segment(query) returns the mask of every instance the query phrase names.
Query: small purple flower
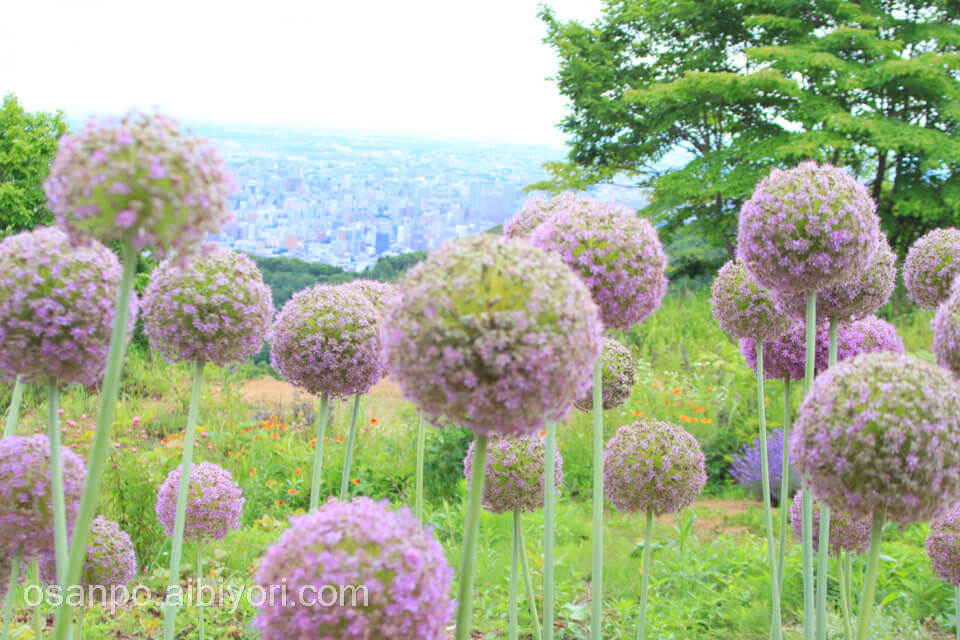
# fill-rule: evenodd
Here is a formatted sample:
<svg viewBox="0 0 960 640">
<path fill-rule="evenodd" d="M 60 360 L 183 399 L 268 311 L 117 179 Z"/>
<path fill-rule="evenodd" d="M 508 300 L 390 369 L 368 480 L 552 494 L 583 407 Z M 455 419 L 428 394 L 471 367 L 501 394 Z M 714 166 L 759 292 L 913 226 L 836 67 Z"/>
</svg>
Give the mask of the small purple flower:
<svg viewBox="0 0 960 640">
<path fill-rule="evenodd" d="M 206 541 L 223 539 L 230 530 L 239 528 L 244 500 L 242 491 L 228 471 L 212 463 L 204 462 L 191 467 L 185 519 L 184 539 Z M 181 466 L 170 472 L 159 490 L 155 510 L 166 535 L 172 536 L 176 517 L 176 503 L 179 489 Z"/>
<path fill-rule="evenodd" d="M 953 228 L 933 229 L 917 240 L 910 248 L 905 259 L 903 272 L 905 284 L 910 298 L 923 308 L 934 309 L 947 299 L 960 268 L 960 229 Z"/>
<path fill-rule="evenodd" d="M 628 348 L 615 339 L 606 337 L 603 344 L 602 359 L 602 403 L 604 411 L 622 406 L 632 394 L 636 376 L 636 370 L 632 354 Z M 591 387 L 574 406 L 584 412 L 593 411 L 593 391 Z"/>
<path fill-rule="evenodd" d="M 398 291 L 395 285 L 388 283 L 365 279 L 359 279 L 350 282 L 343 286 L 357 290 L 360 293 L 372 304 L 378 315 L 382 319 L 388 311 L 392 305 L 396 303 L 396 298 Z"/>
<path fill-rule="evenodd" d="M 602 326 L 597 309 L 585 285 L 557 256 L 537 249 L 523 240 L 481 235 L 446 243 L 413 268 L 399 281 L 400 301 L 392 309 L 385 323 L 384 335 L 389 369 L 403 387 L 405 396 L 419 406 L 437 424 L 457 423 L 479 434 L 514 436 L 539 430 L 546 420 L 563 420 L 573 403 L 590 387 L 592 367 L 602 348 Z"/>
<path fill-rule="evenodd" d="M 642 420 L 620 427 L 607 444 L 604 456 L 604 482 L 607 498 L 619 509 L 630 512 L 652 510 L 656 515 L 678 512 L 690 504 L 700 493 L 707 479 L 704 457 L 697 442 L 693 436 L 678 426 L 658 420 Z"/>
<path fill-rule="evenodd" d="M 721 327 L 736 338 L 766 339 L 775 338 L 785 333 L 790 328 L 790 321 L 775 304 L 771 293 L 760 286 L 741 262 L 733 260 L 724 264 L 716 275 L 711 288 L 711 305 L 713 316 Z"/>
<path fill-rule="evenodd" d="M 143 298 L 144 329 L 152 345 L 170 359 L 180 361 L 213 362 L 221 366 L 247 357 L 261 350 L 274 313 L 271 293 L 255 263 L 246 256 L 212 245 L 207 245 L 187 262 L 168 260 L 160 264 L 153 272 Z"/>
<path fill-rule="evenodd" d="M 885 352 L 865 353 L 835 365 L 817 377 L 801 408 L 789 442 L 794 467 L 805 477 L 805 484 L 819 499 L 838 510 L 859 518 L 868 518 L 879 512 L 889 521 L 909 523 L 932 517 L 943 504 L 960 498 L 960 388 L 951 373 L 938 366 L 908 355 Z"/>
<path fill-rule="evenodd" d="M 933 350 L 938 364 L 951 370 L 956 374 L 960 375 L 960 287 L 955 287 L 949 296 L 937 309 L 936 315 L 931 323 L 933 330 Z"/>
<path fill-rule="evenodd" d="M 955 503 L 934 517 L 930 525 L 930 531 L 925 544 L 928 555 L 931 559 L 933 571 L 944 581 L 951 585 L 956 586 L 960 585 L 960 504 Z"/>
<path fill-rule="evenodd" d="M 580 198 L 558 207 L 546 221 L 535 228 L 529 237 L 532 244 L 557 254 L 586 284 L 599 308 L 606 330 L 625 329 L 646 319 L 659 307 L 666 293 L 668 283 L 665 273 L 667 258 L 656 231 L 649 221 L 623 206 Z"/>
<path fill-rule="evenodd" d="M 739 485 L 750 490 L 752 495 L 757 499 L 762 499 L 762 473 L 760 436 L 753 439 L 752 444 L 743 446 L 738 453 L 733 456 L 733 461 L 730 472 Z M 779 501 L 782 478 L 782 466 L 784 439 L 783 431 L 779 429 L 774 429 L 768 432 L 767 444 L 768 468 L 771 498 L 774 504 Z"/>
<path fill-rule="evenodd" d="M 831 509 L 829 533 L 829 554 L 833 556 L 839 555 L 841 549 L 854 554 L 862 554 L 868 549 L 870 540 L 872 521 L 868 519 L 856 518 L 837 510 Z M 793 501 L 790 506 L 790 515 L 791 527 L 797 538 L 801 540 L 802 526 L 802 508 L 803 490 L 797 492 Z M 814 552 L 818 552 L 820 515 L 819 504 L 814 500 L 812 536 Z"/>
<path fill-rule="evenodd" d="M 874 202 L 866 188 L 845 171 L 827 164 L 818 165 L 810 160 L 788 170 L 775 169 L 757 185 L 752 196 L 741 208 L 737 241 L 737 254 L 761 285 L 776 293 L 809 293 L 845 281 L 855 280 L 866 267 L 877 246 L 881 232 Z"/>
<path fill-rule="evenodd" d="M 492 438 L 489 443 L 486 465 L 483 499 L 484 508 L 493 513 L 506 513 L 515 511 L 532 512 L 544 506 L 545 441 L 541 435 L 533 434 L 514 438 Z M 554 474 L 555 490 L 562 485 L 562 458 L 558 449 L 555 453 L 555 470 Z M 471 443 L 464 461 L 464 472 L 469 484 L 475 443 Z"/>
<path fill-rule="evenodd" d="M 21 547 L 25 558 L 38 556 L 53 549 L 54 543 L 53 501 L 51 493 L 50 445 L 46 435 L 39 434 L 30 437 L 12 436 L 0 438 L 0 555 L 13 556 Z M 86 477 L 85 465 L 81 458 L 67 448 L 61 448 L 66 519 L 68 528 L 73 528 Z"/>
<path fill-rule="evenodd" d="M 366 393 L 383 375 L 384 366 L 380 322 L 376 309 L 358 289 L 347 286 L 318 285 L 295 294 L 283 307 L 270 330 L 271 352 L 271 363 L 287 380 L 313 394 L 327 394 L 335 398 Z"/>
<path fill-rule="evenodd" d="M 361 496 L 348 504 L 333 499 L 318 510 L 291 518 L 291 525 L 268 550 L 255 577 L 256 583 L 269 594 L 285 588 L 289 600 L 267 599 L 260 605 L 253 625 L 261 634 L 262 640 L 316 640 L 322 638 L 342 640 L 444 640 L 455 606 L 450 597 L 453 574 L 442 549 L 429 528 L 425 528 L 407 509 L 391 510 L 385 502 L 378 503 Z"/>
<path fill-rule="evenodd" d="M 529 200 L 503 227 L 503 232 L 505 236 L 513 238 L 528 238 L 534 229 L 552 216 L 554 212 L 558 210 L 574 208 L 588 201 L 579 199 L 574 191 L 567 191 L 548 199 L 541 196 Z"/>
<path fill-rule="evenodd" d="M 101 586 L 106 588 L 106 595 L 108 600 L 112 587 L 124 587 L 130 584 L 136 576 L 137 563 L 133 544 L 128 534 L 120 529 L 117 523 L 99 516 L 93 520 L 87 544 L 87 554 L 79 584 L 83 587 Z M 45 584 L 56 584 L 56 565 L 54 553 L 46 553 L 40 556 L 41 578 Z M 96 594 L 99 590 L 90 590 L 90 594 Z"/>
</svg>

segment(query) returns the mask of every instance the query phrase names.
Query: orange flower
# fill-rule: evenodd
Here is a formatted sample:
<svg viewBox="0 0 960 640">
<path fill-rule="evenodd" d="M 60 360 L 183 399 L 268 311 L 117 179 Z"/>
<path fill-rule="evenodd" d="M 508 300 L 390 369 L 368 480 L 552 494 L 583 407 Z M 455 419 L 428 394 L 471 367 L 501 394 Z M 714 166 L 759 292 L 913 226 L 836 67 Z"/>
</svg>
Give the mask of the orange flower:
<svg viewBox="0 0 960 640">
<path fill-rule="evenodd" d="M 277 500 L 275 504 L 278 506 L 282 506 L 284 505 L 284 501 L 282 500 Z"/>
<path fill-rule="evenodd" d="M 295 489 L 288 489 L 287 493 L 290 495 L 298 495 L 299 492 Z"/>
<path fill-rule="evenodd" d="M 165 444 L 170 442 L 170 439 L 168 438 L 164 438 L 160 441 Z"/>
<path fill-rule="evenodd" d="M 708 424 L 712 423 L 712 420 L 709 418 L 702 418 L 700 421 L 701 423 Z"/>
<path fill-rule="evenodd" d="M 540 434 L 541 436 L 545 436 L 547 431 L 545 430 L 547 429 L 543 429 L 540 432 Z"/>
<path fill-rule="evenodd" d="M 375 425 L 379 423 L 379 420 L 375 418 L 371 418 L 370 423 L 371 425 Z"/>
<path fill-rule="evenodd" d="M 343 443 L 343 438 L 337 437 L 336 440 L 339 443 Z"/>
<path fill-rule="evenodd" d="M 261 437 L 261 435 L 259 434 L 257 434 L 255 435 L 254 436 L 255 439 L 260 439 Z"/>
<path fill-rule="evenodd" d="M 246 434 L 250 433 L 251 429 L 249 428 L 244 428 L 243 431 L 244 434 Z"/>
<path fill-rule="evenodd" d="M 639 411 L 632 411 L 631 413 L 633 417 L 643 417 L 643 413 Z"/>
<path fill-rule="evenodd" d="M 302 469 L 298 468 L 295 471 L 295 475 L 299 477 L 300 475 L 301 477 L 301 470 Z"/>
<path fill-rule="evenodd" d="M 702 407 L 696 407 L 695 410 L 698 413 L 702 413 L 704 412 L 704 408 Z"/>
<path fill-rule="evenodd" d="M 706 389 L 708 391 L 712 390 L 712 387 L 711 386 L 707 386 Z"/>
<path fill-rule="evenodd" d="M 250 472 L 249 475 L 252 477 L 256 475 L 257 471 L 256 467 L 253 467 Z"/>
<path fill-rule="evenodd" d="M 275 432 L 271 434 L 273 439 L 275 440 L 279 440 L 280 436 L 279 433 Z"/>
<path fill-rule="evenodd" d="M 353 482 L 355 485 L 359 485 L 359 480 L 355 478 L 354 477 Z"/>
<path fill-rule="evenodd" d="M 677 395 L 681 393 L 682 393 L 683 389 L 681 388 L 674 388 L 672 391 L 673 394 Z"/>
<path fill-rule="evenodd" d="M 228 456 L 229 457 L 234 457 L 234 452 L 230 451 L 227 452 Z"/>
<path fill-rule="evenodd" d="M 316 438 L 314 438 L 310 440 L 310 446 L 316 446 Z"/>
</svg>

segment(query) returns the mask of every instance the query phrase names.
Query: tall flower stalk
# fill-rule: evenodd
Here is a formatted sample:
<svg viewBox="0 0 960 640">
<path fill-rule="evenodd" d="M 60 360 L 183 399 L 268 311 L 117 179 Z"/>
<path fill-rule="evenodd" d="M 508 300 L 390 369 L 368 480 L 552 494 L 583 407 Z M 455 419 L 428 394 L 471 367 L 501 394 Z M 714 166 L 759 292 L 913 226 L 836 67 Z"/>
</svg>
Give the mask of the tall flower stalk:
<svg viewBox="0 0 960 640">
<path fill-rule="evenodd" d="M 593 510 L 592 535 L 591 594 L 591 638 L 600 638 L 602 626 L 603 564 L 603 548 L 604 520 L 603 516 L 604 500 L 603 464 L 604 446 L 602 389 L 602 358 L 598 358 L 594 364 L 593 373 L 593 490 L 592 502 Z"/>
<path fill-rule="evenodd" d="M 831 515 L 829 505 L 825 504 L 820 507 L 817 571 L 816 600 L 816 640 L 826 640 L 827 596 L 827 585 L 830 565 L 829 560 L 830 521 Z M 829 367 L 837 365 L 838 351 L 838 321 L 836 316 L 831 316 L 829 322 Z"/>
<path fill-rule="evenodd" d="M 780 582 L 776 554 L 771 507 L 771 501 L 765 408 L 763 364 L 763 339 L 757 339 L 757 388 L 759 427 L 760 432 L 761 480 L 764 508 L 772 601 L 772 619 L 773 639 L 778 640 L 782 639 L 782 628 L 780 594 Z"/>
<path fill-rule="evenodd" d="M 531 618 L 534 628 L 534 640 L 543 640 L 543 636 L 541 628 L 540 619 L 537 610 L 535 592 L 533 587 L 532 576 L 528 564 L 526 549 L 523 532 L 522 521 L 518 529 L 518 540 L 519 552 L 526 590 L 526 596 Z M 547 464 L 545 470 L 550 467 Z M 546 483 L 546 477 L 545 482 L 546 486 L 551 486 Z"/>
<path fill-rule="evenodd" d="M 9 406 L 5 418 L 3 437 L 11 436 L 15 433 L 15 429 L 19 418 L 19 412 L 23 394 L 24 387 L 22 375 L 17 375 Z"/>
<path fill-rule="evenodd" d="M 355 394 L 353 400 L 350 423 L 344 458 L 340 491 L 340 501 L 346 501 L 349 496 L 349 488 L 352 457 L 355 447 L 360 398 L 360 394 Z"/>
<path fill-rule="evenodd" d="M 487 437 L 479 435 L 475 438 L 469 486 L 470 485 L 464 520 L 464 530 L 458 590 L 455 640 L 469 640 L 471 635 L 472 613 L 472 603 L 477 540 L 479 529 L 479 516 L 484 483 L 488 441 Z"/>
<path fill-rule="evenodd" d="M 802 560 L 803 566 L 804 640 L 813 640 L 815 633 L 815 606 L 812 529 L 813 525 L 812 504 L 812 497 L 809 492 L 804 492 L 802 507 Z M 809 293 L 806 311 L 806 351 L 804 385 L 804 395 L 808 394 L 813 382 L 816 344 L 816 291 Z"/>
<path fill-rule="evenodd" d="M 11 570 L 7 583 L 3 607 L 2 617 L 0 617 L 0 640 L 8 640 L 9 636 L 9 630 L 12 623 L 14 602 L 15 595 L 20 573 L 20 566 L 22 558 L 22 548 L 18 548 L 14 555 L 10 566 Z"/>
<path fill-rule="evenodd" d="M 313 467 L 311 476 L 310 507 L 311 511 L 319 507 L 322 477 L 323 455 L 326 428 L 327 424 L 330 398 L 328 394 L 322 393 L 320 398 L 317 410 L 315 444 Z"/>
<path fill-rule="evenodd" d="M 424 497 L 424 468 L 426 427 L 422 412 L 418 410 L 416 469 L 414 513 L 417 519 L 423 521 Z"/>
<path fill-rule="evenodd" d="M 554 632 L 554 616 L 555 594 L 554 588 L 555 570 L 554 550 L 555 536 L 555 507 L 556 497 L 555 493 L 547 491 L 544 497 L 544 574 L 543 597 L 543 634 L 544 640 L 553 640 Z M 544 479 L 544 486 L 555 486 L 554 467 L 548 462 L 555 458 L 557 450 L 556 439 L 556 422 L 548 421 L 545 426 Z"/>
<path fill-rule="evenodd" d="M 646 515 L 646 523 L 644 536 L 643 540 L 644 544 L 642 566 L 641 592 L 640 611 L 639 615 L 640 619 L 638 627 L 637 640 L 645 640 L 646 618 L 649 584 L 649 579 L 651 571 L 653 518 L 654 514 L 652 509 L 648 509 Z"/>
<path fill-rule="evenodd" d="M 67 529 L 63 480 L 63 468 L 61 456 L 61 444 L 59 420 L 59 387 L 56 379 L 50 378 L 47 384 L 47 393 L 48 415 L 47 419 L 48 437 L 50 448 L 50 460 L 51 494 L 53 506 L 54 532 L 56 571 L 56 581 L 61 589 L 65 589 L 65 574 L 67 567 Z"/>
</svg>

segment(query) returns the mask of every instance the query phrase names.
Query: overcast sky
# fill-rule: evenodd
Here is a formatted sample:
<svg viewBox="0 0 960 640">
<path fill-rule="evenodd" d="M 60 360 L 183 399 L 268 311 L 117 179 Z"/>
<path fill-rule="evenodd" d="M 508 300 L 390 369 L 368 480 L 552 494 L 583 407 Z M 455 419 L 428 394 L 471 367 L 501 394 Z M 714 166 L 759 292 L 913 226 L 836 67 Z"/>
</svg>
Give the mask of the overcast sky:
<svg viewBox="0 0 960 640">
<path fill-rule="evenodd" d="M 31 110 L 63 109 L 70 117 L 92 113 L 121 113 L 133 107 L 154 107 L 178 118 L 193 121 L 303 126 L 511 142 L 560 144 L 563 138 L 555 126 L 563 115 L 564 101 L 548 78 L 557 70 L 556 56 L 542 41 L 545 31 L 537 16 L 537 0 L 168 0 L 147 3 L 137 0 L 13 0 L 5 4 L 0 29 L 0 95 L 12 92 Z M 591 21 L 600 14 L 601 0 L 552 0 L 560 18 Z"/>
</svg>

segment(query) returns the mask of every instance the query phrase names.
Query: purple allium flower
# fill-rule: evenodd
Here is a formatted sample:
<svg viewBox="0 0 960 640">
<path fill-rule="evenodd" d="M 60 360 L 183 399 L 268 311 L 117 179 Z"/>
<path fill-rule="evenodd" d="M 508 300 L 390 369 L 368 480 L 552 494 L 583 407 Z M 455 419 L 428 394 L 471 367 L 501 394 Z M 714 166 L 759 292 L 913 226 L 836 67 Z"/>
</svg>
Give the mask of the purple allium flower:
<svg viewBox="0 0 960 640">
<path fill-rule="evenodd" d="M 937 309 L 936 315 L 931 323 L 933 330 L 933 350 L 936 356 L 937 363 L 960 375 L 960 287 L 955 287 L 949 296 Z"/>
<path fill-rule="evenodd" d="M 50 376 L 65 384 L 75 383 L 90 385 L 99 381 L 105 369 L 121 275 L 119 263 L 114 253 L 99 243 L 72 247 L 66 235 L 54 227 L 45 227 L 8 237 L 0 243 L 0 375 L 12 380 L 22 373 L 30 382 L 45 382 Z M 135 315 L 136 299 L 131 298 L 131 315 Z"/>
<path fill-rule="evenodd" d="M 581 198 L 555 210 L 551 217 L 532 232 L 529 240 L 535 245 L 555 253 L 586 282 L 599 308 L 606 329 L 625 329 L 646 319 L 659 307 L 666 293 L 668 281 L 665 275 L 666 256 L 656 231 L 649 221 L 623 206 Z"/>
<path fill-rule="evenodd" d="M 657 420 L 642 420 L 620 427 L 608 442 L 604 454 L 604 481 L 607 498 L 619 509 L 631 512 L 652 509 L 655 514 L 674 513 L 688 506 L 700 493 L 707 479 L 704 457 L 695 438 L 679 426 Z"/>
<path fill-rule="evenodd" d="M 848 173 L 829 164 L 818 165 L 810 160 L 788 170 L 775 169 L 757 185 L 751 198 L 741 207 L 737 243 L 737 255 L 761 284 L 776 293 L 810 293 L 838 283 L 857 279 L 875 250 L 881 233 L 874 203 L 867 189 Z"/>
<path fill-rule="evenodd" d="M 875 316 L 870 315 L 848 323 L 840 324 L 838 328 L 838 360 L 846 359 L 864 353 L 886 351 L 896 353 L 904 353 L 903 341 L 892 324 Z"/>
<path fill-rule="evenodd" d="M 762 471 L 760 443 L 760 437 L 756 436 L 751 444 L 743 446 L 738 453 L 733 456 L 733 462 L 730 472 L 739 485 L 750 490 L 755 499 L 762 499 Z M 775 504 L 779 500 L 782 477 L 783 441 L 784 436 L 782 429 L 774 429 L 768 432 L 767 444 L 768 468 L 771 498 Z"/>
<path fill-rule="evenodd" d="M 54 547 L 53 501 L 51 494 L 50 445 L 46 435 L 39 434 L 29 437 L 11 436 L 0 439 L 0 552 L 12 556 L 21 547 L 24 557 L 38 556 Z M 81 458 L 67 448 L 62 448 L 61 452 L 66 519 L 69 530 L 76 518 L 86 476 L 86 468 Z"/>
<path fill-rule="evenodd" d="M 110 587 L 126 586 L 135 579 L 137 565 L 133 544 L 128 534 L 119 528 L 118 523 L 99 516 L 93 520 L 87 544 L 87 554 L 79 584 L 84 587 L 97 586 L 106 587 L 108 596 Z M 45 584 L 56 584 L 56 563 L 54 554 L 49 552 L 41 555 L 40 560 L 41 578 Z"/>
<path fill-rule="evenodd" d="M 711 288 L 711 304 L 713 316 L 721 327 L 736 338 L 768 339 L 783 335 L 790 327 L 790 321 L 775 304 L 771 293 L 760 286 L 740 261 L 732 260 L 724 264 L 716 275 Z"/>
<path fill-rule="evenodd" d="M 268 599 L 260 606 L 253 624 L 264 640 L 314 640 L 322 638 L 342 640 L 443 640 L 455 607 L 450 595 L 453 574 L 442 549 L 429 528 L 425 528 L 407 509 L 391 510 L 386 503 L 360 497 L 349 503 L 331 500 L 318 510 L 291 518 L 291 526 L 266 553 L 254 580 L 268 593 L 278 592 L 282 585 L 294 597 L 285 602 Z M 296 595 L 301 593 L 307 594 L 302 603 Z"/>
<path fill-rule="evenodd" d="M 602 403 L 604 411 L 622 406 L 631 395 L 635 384 L 636 370 L 632 354 L 628 348 L 615 339 L 611 338 L 605 338 L 603 343 L 602 356 Z M 593 391 L 591 387 L 577 402 L 575 406 L 579 409 L 586 412 L 593 411 Z"/>
<path fill-rule="evenodd" d="M 829 554 L 833 556 L 839 555 L 841 549 L 854 554 L 862 554 L 868 549 L 870 540 L 872 524 L 871 519 L 856 518 L 845 513 L 831 508 L 829 534 Z M 790 506 L 790 515 L 791 527 L 796 536 L 801 540 L 802 524 L 802 508 L 803 490 L 797 492 Z M 820 515 L 819 504 L 814 500 L 812 534 L 814 552 L 818 552 Z"/>
<path fill-rule="evenodd" d="M 246 256 L 214 245 L 207 245 L 187 262 L 167 259 L 153 271 L 143 298 L 143 309 L 145 329 L 152 346 L 172 360 L 205 362 L 209 361 L 224 366 L 232 361 L 243 360 L 261 349 L 274 312 L 271 294 L 254 262 Z"/>
<path fill-rule="evenodd" d="M 271 363 L 289 381 L 315 395 L 326 394 L 336 398 L 365 393 L 382 377 L 384 368 L 379 316 L 375 308 L 358 289 L 345 286 L 318 285 L 295 294 L 283 307 L 270 330 L 271 352 Z"/>
<path fill-rule="evenodd" d="M 885 234 L 881 233 L 879 242 L 866 267 L 855 280 L 840 282 L 817 291 L 816 309 L 817 319 L 824 320 L 833 317 L 843 320 L 868 316 L 872 314 L 886 303 L 894 289 L 896 277 L 896 256 L 890 247 Z M 797 320 L 805 321 L 807 294 L 803 292 L 791 291 L 778 294 L 776 302 L 787 313 Z"/>
<path fill-rule="evenodd" d="M 888 521 L 908 523 L 930 518 L 945 503 L 960 497 L 960 387 L 950 372 L 936 365 L 908 355 L 878 352 L 860 355 L 838 364 L 817 377 L 801 408 L 789 442 L 793 464 L 815 496 L 833 508 L 863 519 L 882 512 Z"/>
<path fill-rule="evenodd" d="M 534 229 L 551 217 L 556 210 L 575 208 L 591 201 L 582 200 L 572 191 L 567 191 L 548 199 L 542 196 L 535 197 L 527 201 L 521 209 L 504 225 L 503 230 L 504 235 L 514 238 L 528 238 Z"/>
<path fill-rule="evenodd" d="M 232 186 L 220 154 L 201 140 L 186 135 L 176 121 L 161 115 L 132 112 L 119 119 L 93 119 L 76 134 L 62 137 L 45 186 L 49 206 L 57 218 L 59 226 L 78 239 L 90 235 L 102 241 L 129 239 L 139 250 L 150 246 L 159 256 L 172 249 L 184 254 L 199 245 L 209 232 L 216 233 L 227 217 L 227 202 Z"/>
<path fill-rule="evenodd" d="M 537 249 L 525 241 L 483 234 L 446 243 L 406 273 L 400 282 L 400 302 L 389 312 L 384 331 L 388 365 L 409 398 L 437 424 L 456 423 L 482 435 L 514 436 L 539 430 L 547 420 L 560 421 L 591 384 L 593 365 L 601 351 L 603 326 L 586 286 L 557 256 Z"/>
<path fill-rule="evenodd" d="M 903 271 L 904 281 L 910 298 L 923 308 L 934 309 L 947 299 L 960 268 L 960 229 L 952 228 L 933 229 L 917 240 L 910 248 L 905 259 Z"/>
<path fill-rule="evenodd" d="M 355 289 L 359 292 L 372 304 L 378 315 L 382 319 L 389 309 L 391 305 L 395 303 L 395 298 L 397 295 L 397 287 L 393 284 L 367 279 L 358 279 L 341 286 Z"/>
<path fill-rule="evenodd" d="M 545 441 L 540 434 L 532 434 L 513 438 L 494 438 L 490 440 L 486 462 L 483 501 L 484 508 L 493 513 L 504 513 L 516 510 L 532 512 L 544 506 Z M 555 490 L 562 484 L 562 458 L 558 449 L 555 453 Z M 475 443 L 471 443 L 464 461 L 464 472 L 469 484 Z"/>
<path fill-rule="evenodd" d="M 242 490 L 234 480 L 230 472 L 212 463 L 205 462 L 191 466 L 184 532 L 184 540 L 222 540 L 230 530 L 239 528 L 244 500 Z M 181 466 L 170 472 L 159 490 L 155 510 L 166 535 L 173 536 L 176 513 L 176 504 L 179 487 Z"/>
<path fill-rule="evenodd" d="M 941 579 L 951 585 L 956 586 L 960 585 L 960 504 L 956 503 L 935 516 L 930 525 L 930 529 L 925 546 L 932 563 L 933 570 Z"/>
</svg>

